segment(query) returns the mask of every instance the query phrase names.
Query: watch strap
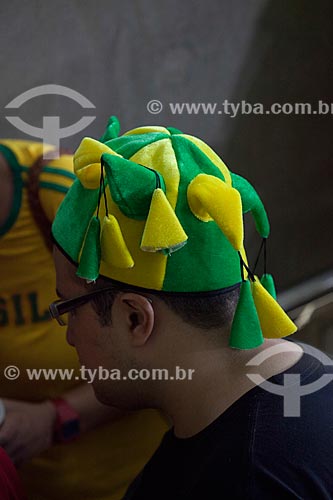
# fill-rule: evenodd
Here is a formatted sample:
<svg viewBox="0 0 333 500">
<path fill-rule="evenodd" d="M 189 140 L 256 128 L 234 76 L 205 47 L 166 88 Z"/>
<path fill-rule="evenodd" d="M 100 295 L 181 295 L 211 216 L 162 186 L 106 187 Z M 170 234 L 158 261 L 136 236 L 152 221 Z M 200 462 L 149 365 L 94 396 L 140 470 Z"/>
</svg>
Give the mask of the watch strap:
<svg viewBox="0 0 333 500">
<path fill-rule="evenodd" d="M 78 413 L 65 399 L 59 398 L 54 399 L 50 399 L 55 408 L 56 412 L 56 418 L 54 428 L 54 438 L 55 442 L 63 442 L 61 443 L 69 442 L 78 437 L 80 433 L 80 418 Z"/>
</svg>

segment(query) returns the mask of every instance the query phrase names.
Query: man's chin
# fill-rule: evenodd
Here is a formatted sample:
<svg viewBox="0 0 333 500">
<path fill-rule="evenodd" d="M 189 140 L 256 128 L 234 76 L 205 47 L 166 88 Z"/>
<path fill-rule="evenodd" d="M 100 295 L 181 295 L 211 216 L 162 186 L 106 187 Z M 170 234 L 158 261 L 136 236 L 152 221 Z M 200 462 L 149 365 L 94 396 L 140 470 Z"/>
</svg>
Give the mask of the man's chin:
<svg viewBox="0 0 333 500">
<path fill-rule="evenodd" d="M 92 383 L 95 395 L 99 402 L 101 402 L 101 403 L 109 406 L 113 406 L 120 409 L 129 409 L 127 408 L 123 408 L 120 401 L 117 401 L 117 399 L 113 393 L 112 394 L 112 390 L 108 391 L 106 391 L 104 387 L 100 387 L 100 385 L 98 384 Z"/>
<path fill-rule="evenodd" d="M 109 395 L 103 390 L 99 387 L 99 384 L 95 384 L 94 381 L 92 384 L 95 395 L 98 401 L 104 404 L 114 406 Z"/>
<path fill-rule="evenodd" d="M 99 402 L 108 406 L 112 406 L 121 410 L 128 411 L 133 411 L 141 409 L 148 408 L 144 405 L 138 403 L 140 402 L 133 400 L 133 401 L 128 398 L 125 398 L 123 393 L 120 397 L 115 391 L 112 391 L 112 388 L 108 390 L 104 387 L 102 387 L 98 384 L 92 383 L 94 391 L 96 397 Z"/>
</svg>

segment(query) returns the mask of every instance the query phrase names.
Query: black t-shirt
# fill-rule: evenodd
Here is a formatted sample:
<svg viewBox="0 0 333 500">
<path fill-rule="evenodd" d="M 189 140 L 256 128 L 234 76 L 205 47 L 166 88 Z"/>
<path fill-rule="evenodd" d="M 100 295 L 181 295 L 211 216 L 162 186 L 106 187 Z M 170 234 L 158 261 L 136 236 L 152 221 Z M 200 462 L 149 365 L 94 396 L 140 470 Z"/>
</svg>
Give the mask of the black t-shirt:
<svg viewBox="0 0 333 500">
<path fill-rule="evenodd" d="M 272 393 L 257 385 L 241 397 L 208 426 L 197 434 L 189 438 L 176 438 L 172 429 L 166 433 L 158 449 L 128 490 L 124 500 L 194 500 L 227 499 L 272 500 L 297 499 L 326 500 L 333 499 L 333 382 L 333 369 L 324 358 L 317 359 L 322 353 L 316 349 L 316 357 L 305 352 L 294 366 L 270 378 L 268 382 L 282 386 L 293 386 L 292 407 L 288 407 L 288 398 Z M 295 404 L 301 384 L 301 390 L 310 393 L 299 397 L 300 409 Z M 300 374 L 299 384 L 296 377 L 284 378 L 284 374 Z M 294 413 L 294 416 L 284 416 L 284 411 Z M 301 344 L 305 349 L 307 344 Z M 324 378 L 317 382 L 325 374 Z"/>
</svg>

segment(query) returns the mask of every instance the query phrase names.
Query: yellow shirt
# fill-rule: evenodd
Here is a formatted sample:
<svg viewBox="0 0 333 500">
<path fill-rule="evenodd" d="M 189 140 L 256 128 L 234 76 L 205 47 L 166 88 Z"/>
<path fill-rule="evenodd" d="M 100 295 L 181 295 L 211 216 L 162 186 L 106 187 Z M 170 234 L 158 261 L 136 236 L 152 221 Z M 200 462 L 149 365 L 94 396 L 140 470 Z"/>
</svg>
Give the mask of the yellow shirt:
<svg viewBox="0 0 333 500">
<path fill-rule="evenodd" d="M 29 381 L 25 370 L 34 368 L 75 369 L 78 375 L 79 365 L 75 349 L 67 344 L 64 329 L 49 319 L 48 306 L 55 298 L 55 275 L 51 253 L 45 246 L 40 230 L 36 226 L 28 204 L 26 184 L 28 169 L 42 153 L 42 145 L 37 142 L 9 140 L 0 140 L 0 151 L 6 158 L 12 170 L 14 181 L 14 194 L 11 213 L 0 230 L 0 374 L 7 365 L 16 365 L 21 371 L 20 378 L 12 382 L 1 375 L 0 397 L 29 401 L 41 401 L 45 399 L 58 397 L 78 383 L 74 376 L 71 380 L 49 380 Z M 153 409 L 137 412 L 87 433 L 71 443 L 55 445 L 47 451 L 21 468 L 20 473 L 31 500 L 58 500 L 62 498 L 74 500 L 116 500 L 122 497 L 128 485 L 148 460 L 157 447 L 167 427 L 165 419 Z M 74 178 L 72 171 L 72 157 L 64 154 L 60 159 L 50 161 L 40 175 L 40 200 L 47 217 L 52 221 L 58 207 Z"/>
</svg>

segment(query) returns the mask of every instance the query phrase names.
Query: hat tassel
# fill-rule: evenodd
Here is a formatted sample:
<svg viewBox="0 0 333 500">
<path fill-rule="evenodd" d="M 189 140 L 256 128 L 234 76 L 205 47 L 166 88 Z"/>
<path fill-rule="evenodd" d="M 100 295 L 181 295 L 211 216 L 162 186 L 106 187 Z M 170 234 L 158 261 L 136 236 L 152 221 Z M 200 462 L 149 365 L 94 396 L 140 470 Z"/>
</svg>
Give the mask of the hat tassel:
<svg viewBox="0 0 333 500">
<path fill-rule="evenodd" d="M 255 305 L 258 315 L 264 338 L 283 338 L 296 332 L 297 327 L 277 302 L 258 280 L 255 280 L 252 284 L 252 292 Z"/>
<path fill-rule="evenodd" d="M 150 207 L 143 233 L 140 247 L 142 251 L 153 252 L 163 251 L 171 253 L 179 249 L 186 244 L 188 238 L 164 192 L 159 186 L 154 190 L 151 201 Z"/>
<path fill-rule="evenodd" d="M 124 269 L 134 267 L 134 261 L 125 242 L 117 218 L 110 214 L 104 217 L 102 225 L 101 238 L 101 259 L 108 265 Z"/>
<path fill-rule="evenodd" d="M 240 252 L 239 252 L 242 280 L 239 298 L 232 325 L 229 342 L 229 346 L 238 349 L 252 349 L 261 345 L 264 341 L 260 323 L 255 304 L 253 299 L 250 281 L 244 279 L 244 268 L 248 273 L 248 277 L 254 281 L 254 277 L 247 265 L 245 263 Z"/>
</svg>

